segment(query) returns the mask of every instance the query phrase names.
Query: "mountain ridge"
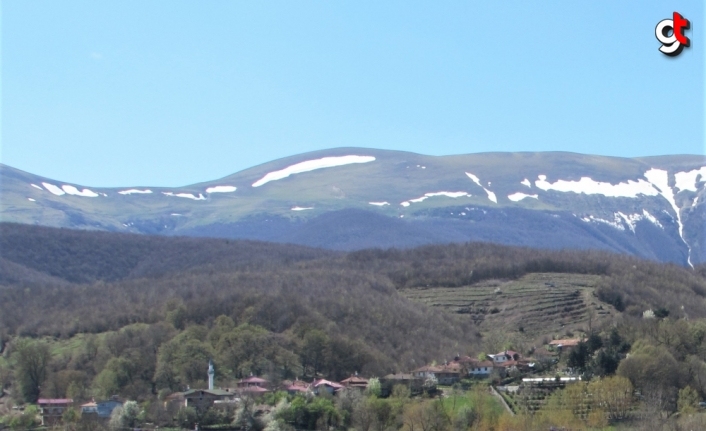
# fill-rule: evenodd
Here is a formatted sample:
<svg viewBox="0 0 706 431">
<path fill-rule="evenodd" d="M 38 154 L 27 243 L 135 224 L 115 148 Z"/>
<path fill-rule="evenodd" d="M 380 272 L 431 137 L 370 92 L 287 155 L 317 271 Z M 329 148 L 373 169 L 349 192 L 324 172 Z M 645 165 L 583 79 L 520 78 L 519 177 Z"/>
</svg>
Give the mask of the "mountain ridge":
<svg viewBox="0 0 706 431">
<path fill-rule="evenodd" d="M 219 236 L 268 240 L 344 250 L 371 247 L 409 247 L 427 243 L 496 240 L 504 244 L 556 248 L 558 243 L 567 248 L 600 248 L 687 265 L 706 261 L 706 207 L 706 157 L 698 155 L 674 155 L 625 158 L 562 152 L 492 152 L 443 156 L 428 156 L 410 152 L 344 147 L 284 157 L 216 179 L 180 187 L 92 187 L 53 180 L 0 164 L 1 215 L 3 221 L 61 227 L 169 235 Z M 362 224 L 351 218 L 352 211 L 369 224 Z M 513 231 L 516 239 L 507 237 Z"/>
</svg>

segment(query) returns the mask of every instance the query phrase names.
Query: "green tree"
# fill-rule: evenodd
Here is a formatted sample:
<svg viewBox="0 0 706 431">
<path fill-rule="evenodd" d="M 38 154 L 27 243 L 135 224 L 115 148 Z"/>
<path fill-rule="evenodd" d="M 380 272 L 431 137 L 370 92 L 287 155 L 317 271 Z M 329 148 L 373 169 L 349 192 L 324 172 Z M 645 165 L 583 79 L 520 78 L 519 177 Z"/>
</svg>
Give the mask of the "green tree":
<svg viewBox="0 0 706 431">
<path fill-rule="evenodd" d="M 36 403 L 41 391 L 41 387 L 45 380 L 47 375 L 47 367 L 51 357 L 50 348 L 46 342 L 26 339 L 19 339 L 14 347 L 13 359 L 15 364 L 15 378 L 19 385 L 20 392 L 25 401 L 31 403 Z"/>
<path fill-rule="evenodd" d="M 568 366 L 582 372 L 586 369 L 587 364 L 590 358 L 590 353 L 587 344 L 583 342 L 579 342 L 577 346 L 569 352 L 569 356 L 567 362 Z"/>
<path fill-rule="evenodd" d="M 677 404 L 679 412 L 684 413 L 695 413 L 698 409 L 698 405 L 700 398 L 697 391 L 690 387 L 691 386 L 686 386 L 679 391 L 678 396 L 678 400 Z"/>
<path fill-rule="evenodd" d="M 378 397 L 382 396 L 381 395 L 381 385 L 380 381 L 377 377 L 373 377 L 368 380 L 368 384 L 366 389 L 366 393 L 373 396 Z"/>
<path fill-rule="evenodd" d="M 329 342 L 328 336 L 322 330 L 310 330 L 304 337 L 304 342 L 302 347 L 301 362 L 306 372 L 310 372 L 313 377 L 323 368 L 326 355 L 327 346 Z"/>
<path fill-rule="evenodd" d="M 37 406 L 32 405 L 25 408 L 21 415 L 14 416 L 10 419 L 9 424 L 10 428 L 20 430 L 24 430 L 33 428 L 39 424 L 39 410 Z"/>
<path fill-rule="evenodd" d="M 134 428 L 138 423 L 140 413 L 140 409 L 136 401 L 127 401 L 120 407 L 116 407 L 111 414 L 111 416 L 109 424 L 112 429 L 117 430 L 129 428 Z"/>
</svg>

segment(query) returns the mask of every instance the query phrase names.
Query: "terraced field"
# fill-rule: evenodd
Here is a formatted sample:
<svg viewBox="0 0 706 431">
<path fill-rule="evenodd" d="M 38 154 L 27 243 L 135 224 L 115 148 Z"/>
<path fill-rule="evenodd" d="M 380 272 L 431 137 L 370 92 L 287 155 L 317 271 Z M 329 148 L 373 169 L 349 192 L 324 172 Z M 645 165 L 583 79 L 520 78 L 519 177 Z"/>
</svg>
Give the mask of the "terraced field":
<svg viewBox="0 0 706 431">
<path fill-rule="evenodd" d="M 563 333 L 570 330 L 587 327 L 589 323 L 597 325 L 599 321 L 607 319 L 615 312 L 613 308 L 597 300 L 593 295 L 593 291 L 600 277 L 592 275 L 544 273 L 535 273 L 513 281 L 489 280 L 468 286 L 456 287 L 439 287 L 406 289 L 399 292 L 410 299 L 435 307 L 439 307 L 449 312 L 465 315 L 479 325 L 482 331 L 493 329 L 502 329 L 512 332 L 521 332 L 529 336 L 540 336 Z"/>
</svg>

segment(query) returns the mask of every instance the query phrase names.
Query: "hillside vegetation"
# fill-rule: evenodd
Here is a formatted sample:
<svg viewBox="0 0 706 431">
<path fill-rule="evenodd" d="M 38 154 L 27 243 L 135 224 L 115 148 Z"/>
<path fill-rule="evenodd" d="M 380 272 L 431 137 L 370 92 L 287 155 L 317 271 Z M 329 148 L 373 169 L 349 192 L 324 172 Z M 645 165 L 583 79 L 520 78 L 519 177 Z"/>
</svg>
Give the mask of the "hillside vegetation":
<svg viewBox="0 0 706 431">
<path fill-rule="evenodd" d="M 222 383 L 253 373 L 279 379 L 319 375 L 338 380 L 355 372 L 379 376 L 398 371 L 408 371 L 426 363 L 448 359 L 461 352 L 474 354 L 521 343 L 528 347 L 542 337 L 561 335 L 561 331 L 588 331 L 589 327 L 615 323 L 630 341 L 641 340 L 650 328 L 636 325 L 645 310 L 657 310 L 673 319 L 706 317 L 706 269 L 702 266 L 694 270 L 596 251 L 550 251 L 476 243 L 430 246 L 407 250 L 376 249 L 342 253 L 260 242 L 154 237 L 0 224 L 0 348 L 4 358 L 0 364 L 0 384 L 31 401 L 40 395 L 16 379 L 17 353 L 39 340 L 51 349 L 51 360 L 41 396 L 105 396 L 115 393 L 142 401 L 161 393 L 205 385 L 204 364 L 213 357 Z M 640 327 L 643 333 L 623 329 Z"/>
</svg>

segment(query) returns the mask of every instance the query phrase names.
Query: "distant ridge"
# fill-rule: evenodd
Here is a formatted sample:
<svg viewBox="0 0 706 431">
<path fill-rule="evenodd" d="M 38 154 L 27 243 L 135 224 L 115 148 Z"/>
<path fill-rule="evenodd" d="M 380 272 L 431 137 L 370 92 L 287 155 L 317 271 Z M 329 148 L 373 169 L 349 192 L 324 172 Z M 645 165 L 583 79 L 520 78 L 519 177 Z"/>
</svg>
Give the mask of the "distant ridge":
<svg viewBox="0 0 706 431">
<path fill-rule="evenodd" d="M 365 148 L 335 148 L 282 158 L 215 180 L 177 188 L 141 186 L 102 188 L 61 182 L 0 165 L 1 216 L 3 221 L 49 226 L 148 234 L 206 236 L 265 240 L 344 250 L 372 247 L 409 247 L 424 244 L 478 240 L 546 248 L 593 248 L 609 250 L 687 266 L 706 261 L 706 157 L 697 155 L 673 155 L 633 158 L 610 157 L 561 152 L 531 153 L 485 153 L 448 156 L 427 156 L 413 153 Z"/>
</svg>

